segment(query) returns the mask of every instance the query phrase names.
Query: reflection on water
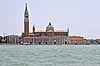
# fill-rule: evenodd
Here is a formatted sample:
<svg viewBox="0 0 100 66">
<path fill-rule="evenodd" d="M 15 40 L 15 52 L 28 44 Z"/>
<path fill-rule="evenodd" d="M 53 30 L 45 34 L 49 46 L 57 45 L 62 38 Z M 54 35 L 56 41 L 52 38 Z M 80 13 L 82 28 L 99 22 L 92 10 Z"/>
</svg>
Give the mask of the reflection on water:
<svg viewBox="0 0 100 66">
<path fill-rule="evenodd" d="M 100 66 L 100 45 L 80 45 L 82 46 L 76 45 L 28 45 L 30 46 L 23 45 L 25 46 L 17 45 L 1 45 L 0 48 L 0 66 Z"/>
</svg>

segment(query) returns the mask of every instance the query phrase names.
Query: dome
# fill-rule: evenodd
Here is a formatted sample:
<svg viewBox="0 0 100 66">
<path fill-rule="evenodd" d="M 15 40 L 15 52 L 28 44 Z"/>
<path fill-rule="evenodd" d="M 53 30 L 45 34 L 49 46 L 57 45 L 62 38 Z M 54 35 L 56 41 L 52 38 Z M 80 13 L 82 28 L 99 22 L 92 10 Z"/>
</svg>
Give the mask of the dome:
<svg viewBox="0 0 100 66">
<path fill-rule="evenodd" d="M 49 22 L 49 24 L 46 28 L 46 32 L 54 32 L 54 28 L 51 24 L 51 22 Z"/>
</svg>

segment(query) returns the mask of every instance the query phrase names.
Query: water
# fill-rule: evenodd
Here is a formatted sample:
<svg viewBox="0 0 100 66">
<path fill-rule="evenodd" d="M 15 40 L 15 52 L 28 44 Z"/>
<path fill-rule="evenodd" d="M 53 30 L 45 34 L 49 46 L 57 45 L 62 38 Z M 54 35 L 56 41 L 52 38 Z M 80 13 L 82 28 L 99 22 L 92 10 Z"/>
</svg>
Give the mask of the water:
<svg viewBox="0 0 100 66">
<path fill-rule="evenodd" d="M 1 45 L 0 48 L 0 66 L 100 66 L 100 45 L 79 45 L 81 46 L 77 45 L 51 45 L 53 46 L 49 45 L 30 45 L 26 46 L 25 44 L 25 46 L 17 45 Z"/>
</svg>

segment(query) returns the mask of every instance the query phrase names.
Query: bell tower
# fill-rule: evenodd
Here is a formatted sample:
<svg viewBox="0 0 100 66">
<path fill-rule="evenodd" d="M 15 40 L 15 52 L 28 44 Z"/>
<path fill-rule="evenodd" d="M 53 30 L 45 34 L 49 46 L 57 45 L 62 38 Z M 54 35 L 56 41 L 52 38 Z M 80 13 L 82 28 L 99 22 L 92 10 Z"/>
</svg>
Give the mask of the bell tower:
<svg viewBox="0 0 100 66">
<path fill-rule="evenodd" d="M 29 33 L 29 15 L 27 7 L 27 2 L 26 5 L 24 15 L 24 33 L 26 37 Z"/>
</svg>

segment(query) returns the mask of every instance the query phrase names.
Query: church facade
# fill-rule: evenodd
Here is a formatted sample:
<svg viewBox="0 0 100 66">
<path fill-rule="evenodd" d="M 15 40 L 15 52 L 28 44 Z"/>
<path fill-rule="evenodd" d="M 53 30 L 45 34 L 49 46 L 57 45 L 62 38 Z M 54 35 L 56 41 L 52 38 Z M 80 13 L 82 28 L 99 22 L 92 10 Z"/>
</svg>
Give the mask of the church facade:
<svg viewBox="0 0 100 66">
<path fill-rule="evenodd" d="M 67 29 L 67 32 L 57 31 L 55 31 L 54 27 L 52 25 L 50 21 L 48 25 L 46 28 L 45 32 L 39 32 L 35 31 L 35 26 L 33 26 L 33 32 L 30 33 L 29 30 L 29 15 L 27 7 L 27 3 L 26 6 L 24 16 L 24 32 L 22 34 L 22 44 L 27 44 L 40 45 L 55 45 L 68 44 L 68 39 L 69 29 Z"/>
</svg>

